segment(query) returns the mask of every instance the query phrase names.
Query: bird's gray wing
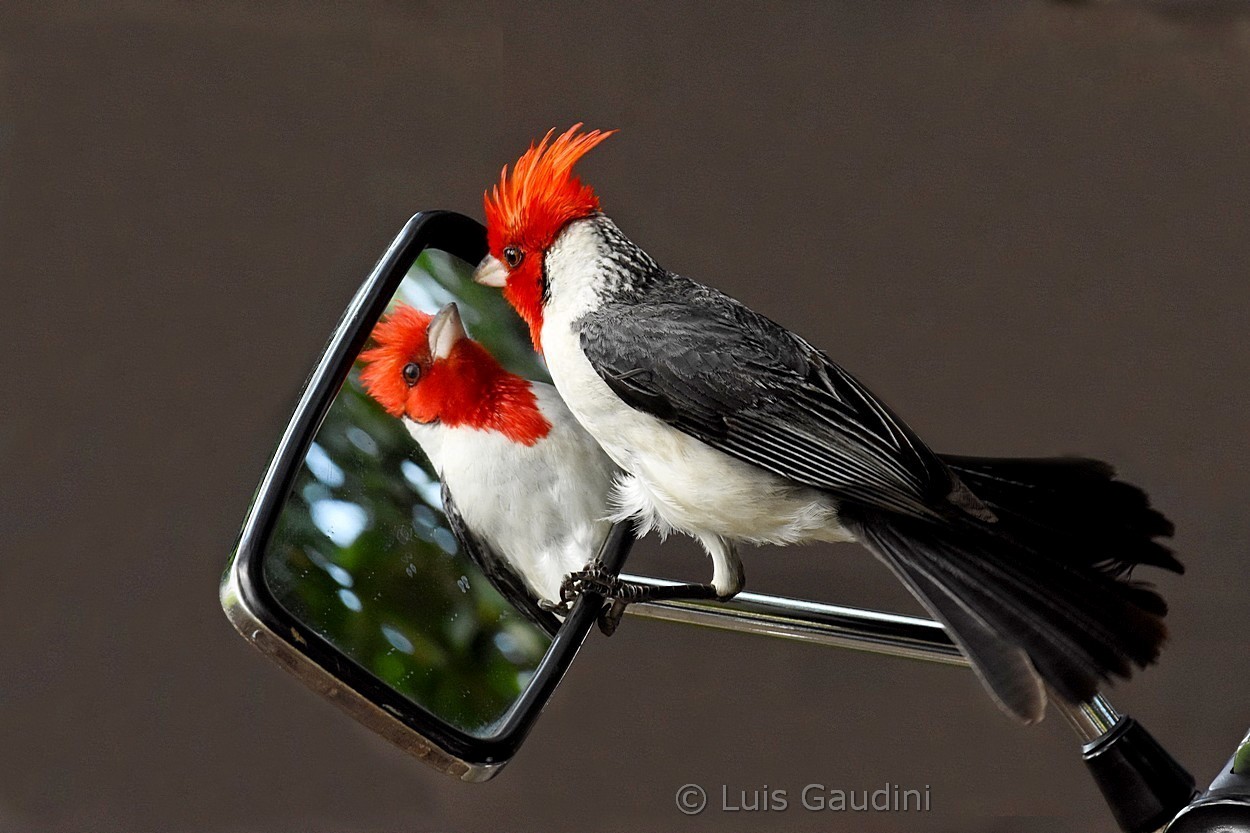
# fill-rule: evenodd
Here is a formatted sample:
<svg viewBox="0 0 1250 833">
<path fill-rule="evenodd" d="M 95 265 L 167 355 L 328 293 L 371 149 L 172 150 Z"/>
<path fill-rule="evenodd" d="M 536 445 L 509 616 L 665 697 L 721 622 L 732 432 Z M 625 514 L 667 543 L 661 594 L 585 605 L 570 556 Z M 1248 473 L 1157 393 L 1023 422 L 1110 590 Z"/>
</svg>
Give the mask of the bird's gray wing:
<svg viewBox="0 0 1250 833">
<path fill-rule="evenodd" d="M 543 609 L 522 578 L 502 556 L 487 543 L 474 535 L 465 523 L 455 504 L 448 486 L 443 482 L 442 489 L 443 510 L 455 537 L 464 551 L 502 597 L 511 604 L 516 611 L 551 636 L 555 636 L 562 622 L 551 612 Z"/>
<path fill-rule="evenodd" d="M 601 378 L 629 406 L 652 415 L 723 452 L 791 480 L 829 492 L 835 497 L 911 515 L 926 515 L 950 495 L 955 482 L 946 466 L 911 430 L 861 384 L 806 341 L 722 293 L 675 275 L 637 297 L 604 305 L 577 321 L 582 349 Z"/>
</svg>

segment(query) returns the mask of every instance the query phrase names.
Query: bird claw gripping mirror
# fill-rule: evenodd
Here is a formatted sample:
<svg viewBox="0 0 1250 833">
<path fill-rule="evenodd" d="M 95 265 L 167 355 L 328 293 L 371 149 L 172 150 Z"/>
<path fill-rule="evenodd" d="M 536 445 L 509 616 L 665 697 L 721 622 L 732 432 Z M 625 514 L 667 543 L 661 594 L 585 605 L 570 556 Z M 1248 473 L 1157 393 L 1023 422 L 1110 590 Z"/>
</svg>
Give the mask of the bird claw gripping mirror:
<svg viewBox="0 0 1250 833">
<path fill-rule="evenodd" d="M 511 759 L 595 623 L 610 634 L 623 612 L 651 618 L 964 666 L 967 661 L 937 621 L 754 593 L 741 593 L 730 601 L 665 598 L 678 583 L 620 573 L 633 538 L 625 525 L 596 527 L 565 547 L 566 562 L 555 576 L 509 569 L 498 555 L 516 530 L 483 528 L 477 506 L 498 501 L 513 508 L 554 488 L 557 481 L 519 486 L 495 467 L 477 475 L 449 467 L 448 435 L 430 433 L 429 425 L 453 424 L 447 413 L 424 416 L 418 391 L 437 384 L 436 362 L 448 358 L 461 340 L 488 355 L 476 367 L 494 378 L 545 381 L 546 374 L 522 325 L 496 290 L 473 283 L 473 271 L 487 253 L 484 227 L 468 217 L 433 211 L 410 219 L 351 301 L 312 374 L 262 480 L 221 585 L 221 604 L 241 636 L 366 726 L 440 770 L 466 781 L 487 781 Z M 1076 707 L 1056 702 L 1083 741 L 1083 756 L 1124 831 L 1157 830 L 1184 808 L 1190 811 L 1182 831 L 1197 831 L 1207 814 L 1244 811 L 1249 789 L 1230 774 L 1191 808 L 1194 780 L 1136 723 L 1098 696 Z M 537 437 L 567 429 L 537 384 L 530 410 L 498 428 L 528 449 Z M 618 577 L 644 602 L 608 605 L 595 592 Z M 603 511 L 589 507 L 587 530 Z"/>
</svg>

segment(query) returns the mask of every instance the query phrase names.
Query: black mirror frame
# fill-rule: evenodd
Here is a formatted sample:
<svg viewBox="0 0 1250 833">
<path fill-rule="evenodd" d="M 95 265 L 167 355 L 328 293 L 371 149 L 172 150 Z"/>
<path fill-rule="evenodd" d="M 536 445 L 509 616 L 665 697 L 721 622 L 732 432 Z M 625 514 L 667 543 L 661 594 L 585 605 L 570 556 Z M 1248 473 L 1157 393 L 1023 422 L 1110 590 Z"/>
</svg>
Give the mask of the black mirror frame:
<svg viewBox="0 0 1250 833">
<path fill-rule="evenodd" d="M 603 599 L 589 594 L 578 599 L 537 668 L 530 684 L 488 737 L 477 737 L 448 725 L 391 688 L 286 611 L 273 596 L 262 577 L 263 556 L 300 465 L 369 333 L 414 261 L 426 247 L 445 251 L 475 265 L 487 254 L 485 229 L 474 219 L 449 211 L 430 211 L 414 215 L 390 245 L 350 303 L 307 382 L 294 413 L 269 464 L 249 510 L 221 586 L 221 600 L 228 617 L 242 636 L 368 727 L 442 771 L 466 781 L 484 781 L 494 776 L 515 754 L 578 651 L 600 611 Z M 605 546 L 603 557 L 609 570 L 619 571 L 634 540 L 629 526 L 618 524 Z"/>
</svg>

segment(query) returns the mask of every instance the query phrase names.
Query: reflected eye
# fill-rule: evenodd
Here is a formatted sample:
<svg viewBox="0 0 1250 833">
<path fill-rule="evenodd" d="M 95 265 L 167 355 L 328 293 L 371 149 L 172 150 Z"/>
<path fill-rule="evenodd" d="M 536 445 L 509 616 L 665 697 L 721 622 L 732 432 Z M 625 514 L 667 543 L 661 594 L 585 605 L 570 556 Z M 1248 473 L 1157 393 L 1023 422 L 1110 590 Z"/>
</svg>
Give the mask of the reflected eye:
<svg viewBox="0 0 1250 833">
<path fill-rule="evenodd" d="M 504 248 L 503 253 L 503 257 L 506 264 L 509 268 L 515 268 L 523 260 L 523 253 L 517 246 L 509 246 Z"/>
<path fill-rule="evenodd" d="M 421 367 L 416 363 L 407 363 L 402 370 L 402 374 L 405 381 L 409 386 L 413 386 L 419 381 L 421 373 Z"/>
</svg>

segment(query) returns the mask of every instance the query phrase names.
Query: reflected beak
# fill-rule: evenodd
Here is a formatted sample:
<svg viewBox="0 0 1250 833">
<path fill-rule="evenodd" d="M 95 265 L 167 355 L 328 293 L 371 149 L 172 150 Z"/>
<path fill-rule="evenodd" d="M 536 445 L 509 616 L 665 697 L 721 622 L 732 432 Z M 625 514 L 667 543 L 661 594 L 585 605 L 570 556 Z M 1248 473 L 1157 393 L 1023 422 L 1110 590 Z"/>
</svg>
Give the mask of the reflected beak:
<svg viewBox="0 0 1250 833">
<path fill-rule="evenodd" d="M 447 358 L 456 343 L 467 336 L 456 303 L 449 303 L 440 310 L 431 321 L 427 333 L 430 352 L 433 358 L 437 360 Z"/>
<path fill-rule="evenodd" d="M 507 270 L 503 263 L 492 255 L 488 254 L 477 267 L 472 279 L 479 284 L 497 288 L 501 288 L 506 285 L 508 276 Z"/>
</svg>

